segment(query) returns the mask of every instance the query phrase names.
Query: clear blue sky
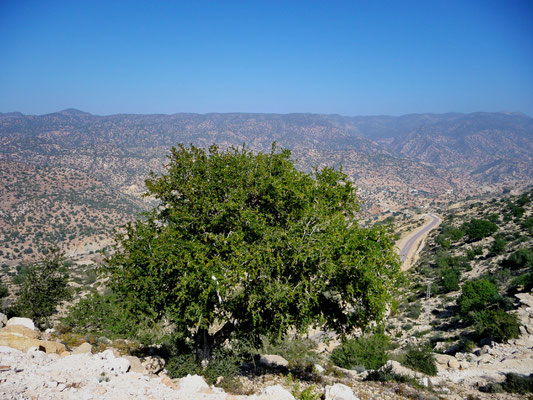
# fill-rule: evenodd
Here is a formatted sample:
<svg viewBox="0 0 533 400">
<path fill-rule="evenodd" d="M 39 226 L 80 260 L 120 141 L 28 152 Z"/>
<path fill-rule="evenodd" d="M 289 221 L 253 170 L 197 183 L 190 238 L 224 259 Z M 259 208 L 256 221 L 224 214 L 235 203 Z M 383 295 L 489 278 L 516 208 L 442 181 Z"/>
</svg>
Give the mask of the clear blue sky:
<svg viewBox="0 0 533 400">
<path fill-rule="evenodd" d="M 72 107 L 100 115 L 119 113 L 230 112 L 296 112 L 337 113 L 345 115 L 400 114 L 423 112 L 519 111 L 533 116 L 533 1 L 450 0 L 396 1 L 234 1 L 48 1 L 0 0 L 0 112 L 20 111 L 31 114 L 40 114 Z"/>
</svg>

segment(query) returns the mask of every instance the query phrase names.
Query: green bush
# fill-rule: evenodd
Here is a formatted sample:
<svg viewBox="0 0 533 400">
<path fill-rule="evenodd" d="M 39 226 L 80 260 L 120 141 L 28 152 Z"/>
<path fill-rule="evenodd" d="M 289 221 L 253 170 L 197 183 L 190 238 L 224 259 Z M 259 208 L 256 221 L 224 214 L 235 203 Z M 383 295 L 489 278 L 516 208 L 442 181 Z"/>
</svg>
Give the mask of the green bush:
<svg viewBox="0 0 533 400">
<path fill-rule="evenodd" d="M 212 358 L 207 365 L 203 372 L 203 376 L 205 377 L 208 384 L 214 384 L 218 377 L 222 376 L 225 380 L 230 379 L 236 376 L 242 363 L 242 359 L 230 351 L 223 349 L 218 349 L 213 354 Z"/>
<path fill-rule="evenodd" d="M 461 294 L 457 300 L 457 304 L 459 309 L 459 315 L 464 319 L 468 319 L 470 318 L 469 314 L 474 311 L 480 311 L 497 302 L 500 298 L 497 287 L 495 284 L 486 279 L 479 279 L 472 281 L 468 281 L 463 284 Z"/>
<path fill-rule="evenodd" d="M 137 317 L 135 310 L 131 310 L 126 303 L 120 300 L 113 294 L 101 294 L 94 292 L 69 309 L 68 315 L 61 320 L 62 324 L 77 333 L 91 333 L 107 337 L 111 339 L 120 338 L 136 338 L 140 328 L 146 326 L 147 321 L 140 321 Z M 144 341 L 150 341 L 149 337 Z"/>
<path fill-rule="evenodd" d="M 423 345 L 419 346 L 409 346 L 407 349 L 402 361 L 402 364 L 416 371 L 422 372 L 422 373 L 433 376 L 437 374 L 437 369 L 433 353 L 431 347 L 428 345 Z"/>
<path fill-rule="evenodd" d="M 506 379 L 502 385 L 503 389 L 508 392 L 511 393 L 525 394 L 533 392 L 533 373 L 528 376 L 522 376 L 517 374 L 511 373 L 506 373 Z"/>
<path fill-rule="evenodd" d="M 533 217 L 528 217 L 523 223 L 522 221 L 521 227 L 527 231 L 531 234 L 533 234 Z"/>
<path fill-rule="evenodd" d="M 499 238 L 495 238 L 489 250 L 489 256 L 493 256 L 504 253 L 505 247 L 507 243 L 504 239 Z"/>
<path fill-rule="evenodd" d="M 502 261 L 502 266 L 510 269 L 515 270 L 528 267 L 529 268 L 533 268 L 533 248 L 523 248 L 516 251 L 508 258 Z"/>
<path fill-rule="evenodd" d="M 509 289 L 511 292 L 515 292 L 521 289 L 525 291 L 530 291 L 533 287 L 533 272 L 529 272 L 520 275 L 516 277 L 511 281 L 509 285 Z"/>
<path fill-rule="evenodd" d="M 179 378 L 189 375 L 198 375 L 202 373 L 202 369 L 199 361 L 197 357 L 194 353 L 189 353 L 170 357 L 166 364 L 165 368 L 171 378 Z"/>
<path fill-rule="evenodd" d="M 470 222 L 463 225 L 463 231 L 467 234 L 471 241 L 477 241 L 489 236 L 498 230 L 498 225 L 494 224 L 494 223 L 487 220 L 476 219 L 472 219 Z"/>
<path fill-rule="evenodd" d="M 68 269 L 67 271 L 64 255 L 59 249 L 50 249 L 49 254 L 37 262 L 31 264 L 26 267 L 25 271 L 21 276 L 20 288 L 17 294 L 18 298 L 8 313 L 20 316 L 30 318 L 40 326 L 45 328 L 49 323 L 49 317 L 55 313 L 58 305 L 71 297 L 71 293 L 68 287 Z"/>
<path fill-rule="evenodd" d="M 406 310 L 406 317 L 414 319 L 418 319 L 421 314 L 422 306 L 419 302 L 409 304 Z"/>
<path fill-rule="evenodd" d="M 9 294 L 7 287 L 5 286 L 0 282 L 0 299 L 4 299 L 3 298 L 8 296 Z"/>
<path fill-rule="evenodd" d="M 528 376 L 524 376 L 513 373 L 508 373 L 504 376 L 506 377 L 505 381 L 501 384 L 491 383 L 479 389 L 484 392 L 491 393 L 500 393 L 504 391 L 511 393 L 515 393 L 525 395 L 525 394 L 533 392 L 533 373 Z"/>
<path fill-rule="evenodd" d="M 490 338 L 499 342 L 519 337 L 520 333 L 520 324 L 516 314 L 510 314 L 498 308 L 499 309 L 490 309 L 472 312 L 471 316 L 476 334 L 480 339 L 485 338 Z"/>
<path fill-rule="evenodd" d="M 283 341 L 278 344 L 271 344 L 266 337 L 263 337 L 262 354 L 274 354 L 279 355 L 286 359 L 289 363 L 314 364 L 320 361 L 320 357 L 316 350 L 318 346 L 315 341 L 307 338 L 290 337 L 286 337 Z"/>
<path fill-rule="evenodd" d="M 384 335 L 378 333 L 368 337 L 361 337 L 344 341 L 341 345 L 334 349 L 330 357 L 332 362 L 336 365 L 342 368 L 351 369 L 362 366 L 367 369 L 377 369 L 384 365 L 389 358 L 387 352 L 390 348 L 389 338 Z"/>
<path fill-rule="evenodd" d="M 450 267 L 445 269 L 441 271 L 441 293 L 447 293 L 453 291 L 459 290 L 459 284 L 461 276 L 461 272 L 455 268 Z"/>
<path fill-rule="evenodd" d="M 406 383 L 415 384 L 417 383 L 415 379 L 402 375 L 396 373 L 392 371 L 392 366 L 388 366 L 377 370 L 370 371 L 364 380 L 366 381 L 385 382 L 391 382 Z"/>
<path fill-rule="evenodd" d="M 464 234 L 465 234 L 463 230 L 460 229 L 450 225 L 443 225 L 441 229 L 441 235 L 448 239 L 452 242 L 455 242 L 463 238 Z"/>
</svg>

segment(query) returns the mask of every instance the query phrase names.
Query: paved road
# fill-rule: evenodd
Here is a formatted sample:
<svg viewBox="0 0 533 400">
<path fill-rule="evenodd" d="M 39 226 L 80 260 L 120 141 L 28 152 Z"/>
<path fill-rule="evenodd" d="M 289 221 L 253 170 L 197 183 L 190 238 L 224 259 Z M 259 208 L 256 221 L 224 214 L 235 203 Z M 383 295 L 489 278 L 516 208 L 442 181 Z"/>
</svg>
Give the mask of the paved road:
<svg viewBox="0 0 533 400">
<path fill-rule="evenodd" d="M 428 234 L 429 232 L 440 224 L 441 220 L 437 215 L 431 214 L 427 215 L 432 219 L 429 223 L 422 227 L 422 229 L 415 231 L 402 246 L 399 253 L 402 264 L 402 269 L 404 269 L 404 263 L 406 259 L 419 239 Z"/>
</svg>

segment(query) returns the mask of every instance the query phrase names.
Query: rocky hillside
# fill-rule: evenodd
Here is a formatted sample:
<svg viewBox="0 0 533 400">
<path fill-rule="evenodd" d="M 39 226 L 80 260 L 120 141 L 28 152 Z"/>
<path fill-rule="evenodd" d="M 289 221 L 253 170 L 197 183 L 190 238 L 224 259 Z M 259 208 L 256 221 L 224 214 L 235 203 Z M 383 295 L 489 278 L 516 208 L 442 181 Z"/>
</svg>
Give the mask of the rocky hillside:
<svg viewBox="0 0 533 400">
<path fill-rule="evenodd" d="M 442 370 L 439 375 L 450 381 L 487 390 L 503 390 L 501 386 L 505 373 L 529 374 L 533 369 L 533 250 L 533 190 L 517 195 L 506 195 L 494 198 L 474 199 L 453 204 L 442 212 L 443 224 L 427 238 L 419 260 L 409 273 L 408 279 L 411 283 L 388 327 L 388 333 L 402 346 L 428 344 L 438 355 L 436 359 Z"/>
</svg>

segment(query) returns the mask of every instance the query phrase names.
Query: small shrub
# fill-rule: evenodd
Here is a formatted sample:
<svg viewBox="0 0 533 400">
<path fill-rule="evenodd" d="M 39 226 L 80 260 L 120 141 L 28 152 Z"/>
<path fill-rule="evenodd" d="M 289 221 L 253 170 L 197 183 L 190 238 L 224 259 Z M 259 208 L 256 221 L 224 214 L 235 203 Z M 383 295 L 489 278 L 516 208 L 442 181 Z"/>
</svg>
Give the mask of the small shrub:
<svg viewBox="0 0 533 400">
<path fill-rule="evenodd" d="M 136 338 L 140 328 L 145 327 L 150 324 L 148 320 L 140 321 L 135 312 L 129 309 L 126 304 L 113 294 L 101 294 L 94 292 L 69 309 L 67 316 L 62 319 L 62 324 L 68 327 L 75 333 L 91 333 L 112 339 L 117 338 Z M 145 338 L 149 343 L 151 338 Z"/>
<path fill-rule="evenodd" d="M 8 296 L 9 294 L 7 287 L 5 286 L 0 282 L 0 299 L 1 299 Z"/>
<path fill-rule="evenodd" d="M 331 361 L 336 365 L 342 368 L 351 369 L 361 365 L 367 369 L 377 369 L 384 365 L 388 360 L 388 356 L 387 352 L 390 347 L 389 339 L 385 335 L 379 334 L 375 334 L 371 336 L 347 340 L 331 352 Z"/>
<path fill-rule="evenodd" d="M 472 312 L 471 317 L 473 321 L 476 334 L 479 338 L 490 338 L 499 342 L 519 337 L 520 333 L 520 324 L 516 314 L 511 314 L 499 309 L 493 310 L 490 309 L 486 310 Z"/>
<path fill-rule="evenodd" d="M 490 248 L 489 249 L 489 256 L 493 256 L 504 253 L 505 247 L 507 243 L 504 239 L 499 238 L 495 238 Z"/>
<path fill-rule="evenodd" d="M 412 384 L 417 382 L 412 378 L 402 375 L 396 373 L 392 371 L 392 366 L 389 366 L 375 370 L 369 372 L 367 376 L 364 380 L 366 381 L 385 382 L 411 383 Z"/>
<path fill-rule="evenodd" d="M 422 305 L 418 302 L 415 303 L 411 303 L 407 308 L 406 311 L 406 315 L 408 318 L 417 319 L 421 316 Z"/>
<path fill-rule="evenodd" d="M 472 219 L 470 222 L 463 225 L 463 231 L 467 234 L 471 241 L 477 241 L 489 236 L 498 230 L 498 226 L 494 223 L 487 220 L 476 219 Z"/>
<path fill-rule="evenodd" d="M 502 266 L 510 269 L 515 270 L 528 267 L 529 268 L 533 268 L 533 248 L 523 248 L 516 251 L 507 259 L 502 261 Z"/>
<path fill-rule="evenodd" d="M 407 348 L 406 352 L 402 361 L 402 364 L 414 370 L 424 373 L 424 374 L 433 376 L 437 374 L 437 369 L 434 357 L 432 351 L 431 347 L 428 345 L 424 345 L 420 346 L 411 346 Z"/>
<path fill-rule="evenodd" d="M 281 356 L 291 363 L 297 363 L 306 364 L 311 363 L 313 364 L 320 361 L 320 356 L 316 353 L 317 345 L 315 341 L 308 339 L 294 337 L 290 338 L 290 337 L 285 338 L 282 342 L 276 345 L 269 343 L 267 339 L 263 336 L 263 345 L 262 354 L 275 354 Z"/>
<path fill-rule="evenodd" d="M 188 353 L 175 356 L 170 358 L 166 364 L 165 368 L 171 378 L 179 378 L 189 375 L 187 374 L 196 375 L 201 374 L 202 369 L 197 357 L 194 353 Z"/>
<path fill-rule="evenodd" d="M 450 267 L 443 270 L 441 274 L 441 292 L 444 293 L 450 293 L 448 292 L 459 290 L 459 285 L 461 274 L 459 270 L 455 268 Z"/>
<path fill-rule="evenodd" d="M 214 384 L 218 377 L 222 376 L 226 380 L 234 378 L 238 372 L 241 364 L 241 360 L 238 356 L 227 350 L 223 349 L 215 351 L 212 358 L 203 372 L 203 376 L 205 377 L 208 384 Z"/>
<path fill-rule="evenodd" d="M 510 282 L 509 286 L 509 290 L 512 292 L 516 292 L 519 290 L 530 291 L 533 287 L 533 272 L 528 272 L 530 273 L 525 273 L 520 275 L 516 277 Z"/>
<path fill-rule="evenodd" d="M 477 280 L 465 282 L 462 287 L 462 292 L 457 301 L 460 316 L 465 319 L 469 319 L 469 313 L 473 311 L 479 311 L 498 301 L 500 297 L 497 288 L 495 284 L 486 279 L 479 279 Z"/>
<path fill-rule="evenodd" d="M 71 292 L 68 287 L 68 272 L 63 253 L 58 249 L 50 249 L 49 254 L 37 262 L 29 265 L 21 276 L 20 289 L 17 293 L 18 297 L 10 312 L 16 315 L 33 319 L 39 326 L 44 327 L 49 324 L 49 317 L 56 312 L 56 307 L 61 303 L 71 297 Z"/>
<path fill-rule="evenodd" d="M 533 373 L 528 376 L 522 376 L 517 374 L 511 373 L 507 373 L 506 378 L 502 386 L 504 390 L 510 393 L 526 394 L 533 392 Z"/>
</svg>

